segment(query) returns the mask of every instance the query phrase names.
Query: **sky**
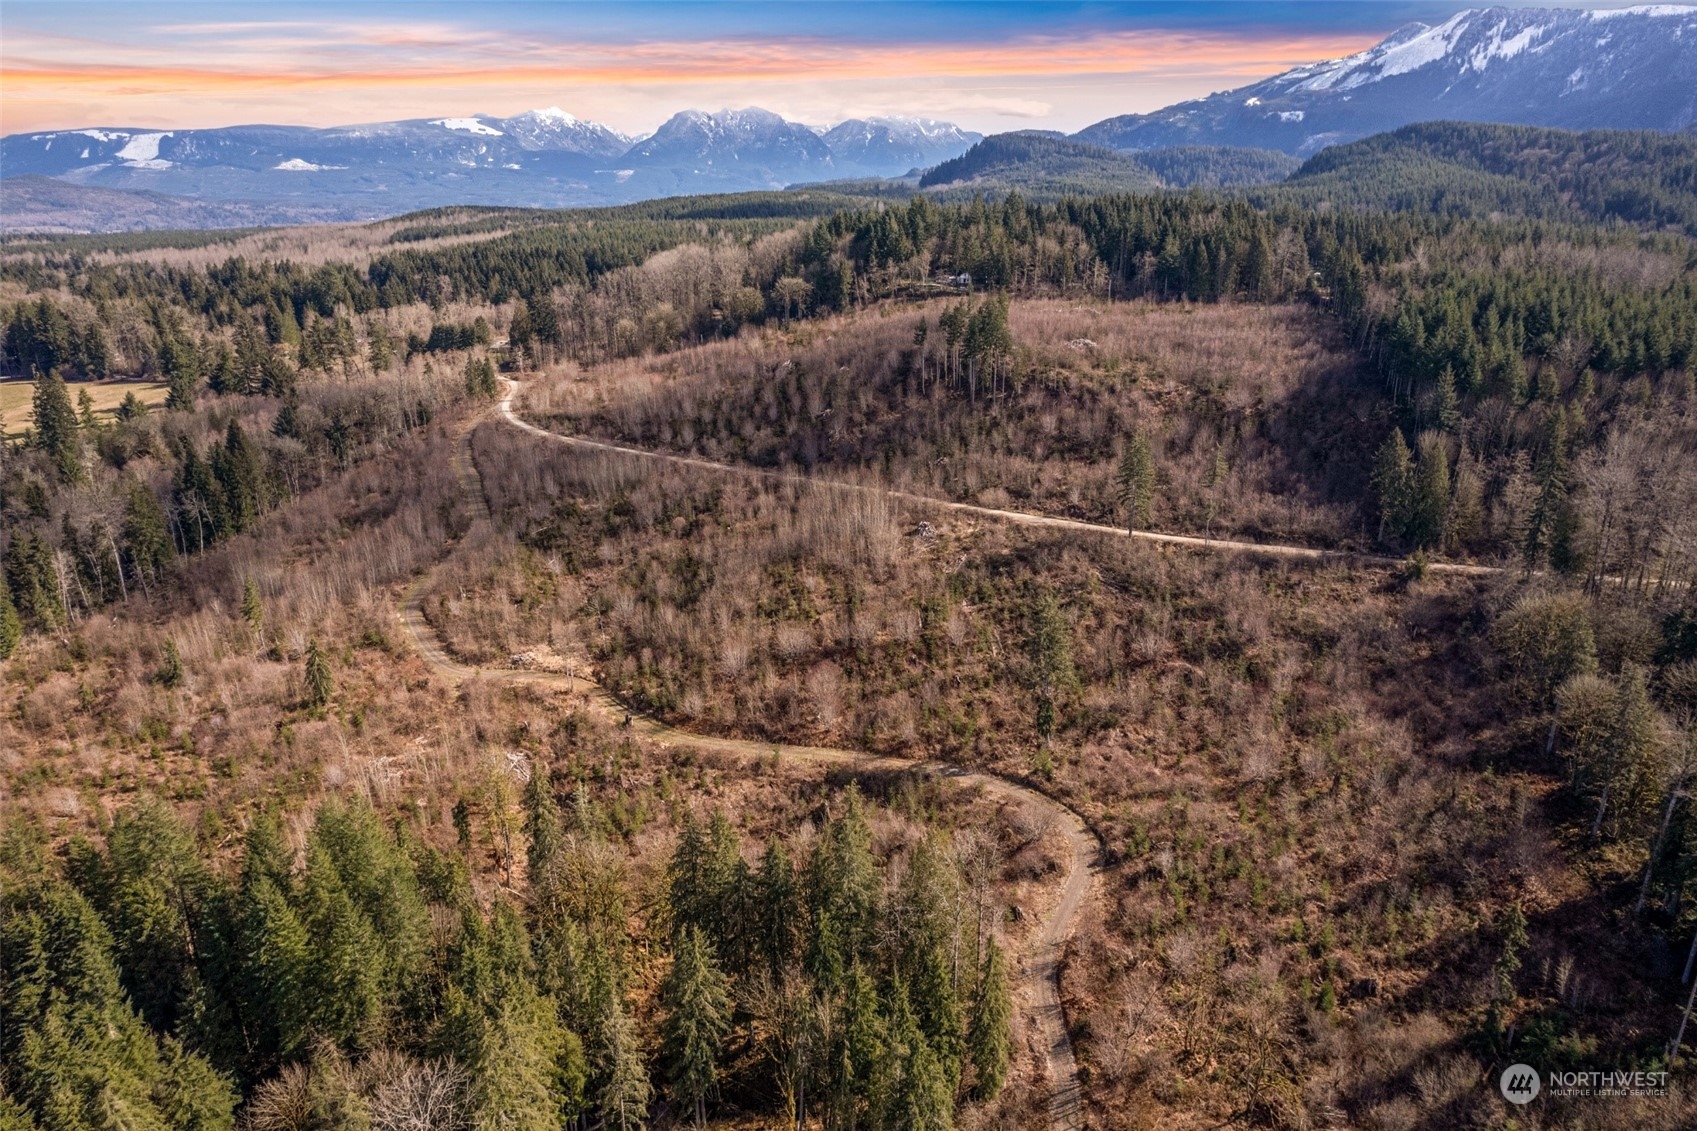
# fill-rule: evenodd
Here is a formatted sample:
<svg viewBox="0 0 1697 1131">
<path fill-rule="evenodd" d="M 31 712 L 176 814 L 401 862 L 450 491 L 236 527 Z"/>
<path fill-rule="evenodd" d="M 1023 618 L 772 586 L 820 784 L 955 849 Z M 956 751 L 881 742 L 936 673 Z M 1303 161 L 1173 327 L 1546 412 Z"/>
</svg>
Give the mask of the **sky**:
<svg viewBox="0 0 1697 1131">
<path fill-rule="evenodd" d="M 0 134 L 93 126 L 180 129 L 258 123 L 324 126 L 557 107 L 630 134 L 648 133 L 676 110 L 758 106 L 815 126 L 884 113 L 942 118 L 986 133 L 1027 127 L 1072 131 L 1112 115 L 1143 111 L 1241 85 L 1297 65 L 1363 50 L 1408 21 L 1436 22 L 1467 5 L 1397 0 L 1218 0 L 1196 3 L 1081 3 L 1070 0 L 915 0 L 565 3 L 460 1 L 453 4 L 306 0 L 280 2 L 5 0 L 0 6 Z"/>
</svg>

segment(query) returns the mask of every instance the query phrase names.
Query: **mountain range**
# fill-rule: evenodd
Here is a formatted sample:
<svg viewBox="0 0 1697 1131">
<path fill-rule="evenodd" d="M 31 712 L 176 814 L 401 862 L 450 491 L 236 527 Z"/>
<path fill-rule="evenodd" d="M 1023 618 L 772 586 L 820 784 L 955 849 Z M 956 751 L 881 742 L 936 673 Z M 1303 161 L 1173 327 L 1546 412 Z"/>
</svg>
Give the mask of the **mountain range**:
<svg viewBox="0 0 1697 1131">
<path fill-rule="evenodd" d="M 983 135 L 920 116 L 855 119 L 820 130 L 757 108 L 676 113 L 650 135 L 635 138 L 552 107 L 506 118 L 478 115 L 329 128 L 250 126 L 173 131 L 104 127 L 10 135 L 0 140 L 0 220 L 7 229 L 70 230 L 64 225 L 151 226 L 166 216 L 254 218 L 250 222 L 371 218 L 452 203 L 552 207 L 614 204 L 671 195 L 781 188 L 793 184 L 905 177 L 918 187 L 920 174 L 966 153 Z M 1686 131 L 1697 118 L 1697 6 L 1660 6 L 1605 10 L 1495 8 L 1463 11 L 1438 24 L 1410 24 L 1361 53 L 1297 68 L 1251 85 L 1147 113 L 1111 117 L 1072 135 L 1073 142 L 1135 154 L 1158 181 L 1097 151 L 1016 143 L 1024 180 L 1055 185 L 1185 183 L 1161 162 L 1222 167 L 1221 147 L 1255 149 L 1238 184 L 1283 175 L 1268 150 L 1300 157 L 1408 124 L 1437 119 L 1560 127 Z M 926 176 L 927 185 L 985 180 L 977 168 Z M 155 194 L 128 210 L 111 191 Z M 1047 159 L 1064 163 L 1045 178 L 1037 166 Z M 76 197 L 77 186 L 108 193 Z"/>
<path fill-rule="evenodd" d="M 823 133 L 757 108 L 708 113 L 692 109 L 676 114 L 647 137 L 634 138 L 552 107 L 505 118 L 480 115 L 413 120 L 323 129 L 289 126 L 252 126 L 170 131 L 107 127 L 10 135 L 0 140 L 0 178 L 44 177 L 91 188 L 148 192 L 207 202 L 269 202 L 279 210 L 315 208 L 328 217 L 378 216 L 454 203 L 552 207 L 609 204 L 675 194 L 781 188 L 796 181 L 900 175 L 962 153 L 983 135 L 924 118 L 850 119 Z M 8 227 L 18 211 L 8 199 Z"/>
<path fill-rule="evenodd" d="M 1416 122 L 1436 120 L 1488 122 L 1580 129 L 1592 128 L 1682 130 L 1697 122 L 1697 6 L 1662 5 L 1598 10 L 1494 8 L 1462 11 L 1440 24 L 1410 23 L 1370 49 L 1347 57 L 1302 66 L 1254 84 L 1152 112 L 1108 118 L 1074 135 L 1080 140 L 1124 151 L 1194 144 L 1261 147 L 1306 156 L 1324 148 Z"/>
</svg>

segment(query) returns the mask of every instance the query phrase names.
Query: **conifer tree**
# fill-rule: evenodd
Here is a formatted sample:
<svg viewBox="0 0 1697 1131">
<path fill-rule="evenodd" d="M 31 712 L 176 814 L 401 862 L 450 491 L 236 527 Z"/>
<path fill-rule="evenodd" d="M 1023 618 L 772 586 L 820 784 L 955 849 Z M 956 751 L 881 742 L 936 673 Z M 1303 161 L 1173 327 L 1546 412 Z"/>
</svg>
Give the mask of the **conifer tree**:
<svg viewBox="0 0 1697 1131">
<path fill-rule="evenodd" d="M 573 1105 L 561 1061 L 569 1062 L 568 1035 L 558 1024 L 553 1003 L 537 994 L 529 982 L 521 978 L 511 984 L 487 1017 L 480 1020 L 474 1048 L 467 1064 L 477 1089 L 478 1127 L 518 1131 L 556 1131 Z"/>
<path fill-rule="evenodd" d="M 429 932 L 428 912 L 413 865 L 396 834 L 386 830 L 371 806 L 361 800 L 346 804 L 333 798 L 320 807 L 309 841 L 309 849 L 323 850 L 354 905 L 371 926 L 379 948 L 373 959 L 386 998 L 396 997 L 415 977 L 424 960 Z"/>
<path fill-rule="evenodd" d="M 62 599 L 52 549 L 34 530 L 26 534 L 14 537 L 4 556 L 4 576 L 14 605 L 24 625 L 38 631 L 52 631 L 64 622 L 66 610 Z"/>
<path fill-rule="evenodd" d="M 72 879 L 96 908 L 112 933 L 114 954 L 127 993 L 140 1014 L 156 1031 L 174 1033 L 185 1020 L 201 978 L 199 960 L 208 956 L 210 937 L 218 929 L 211 911 L 224 900 L 221 888 L 205 865 L 194 842 L 169 808 L 157 800 L 146 799 L 117 813 L 107 834 L 104 853 L 72 851 Z"/>
<path fill-rule="evenodd" d="M 1072 626 L 1055 594 L 1045 592 L 1035 602 L 1028 646 L 1037 698 L 1036 729 L 1041 740 L 1046 744 L 1053 733 L 1058 702 L 1062 695 L 1077 686 L 1077 679 L 1072 658 Z"/>
<path fill-rule="evenodd" d="M 872 979 L 858 963 L 846 972 L 838 999 L 826 999 L 831 1010 L 832 1023 L 827 1027 L 823 1052 L 822 1097 L 826 1127 L 851 1128 L 858 1124 L 860 1115 L 870 1109 L 876 1078 L 886 1053 L 886 1034 L 877 989 Z"/>
<path fill-rule="evenodd" d="M 8 1098 L 43 1128 L 130 1127 L 152 1131 L 230 1131 L 237 1095 L 227 1082 L 170 1038 L 157 1038 L 129 1005 L 112 956 L 110 935 L 85 897 L 58 878 L 35 876 L 20 884 L 9 878 L 0 894 L 0 1003 L 8 1023 L 0 1027 L 0 1055 Z"/>
<path fill-rule="evenodd" d="M 669 1089 L 679 1105 L 691 1111 L 697 1127 L 705 1126 L 707 1100 L 717 1092 L 718 1061 L 730 1026 L 730 1000 L 725 976 L 721 973 L 699 929 L 687 925 L 678 933 L 672 967 L 662 987 L 662 1005 L 666 1012 L 663 1028 L 663 1045 Z"/>
<path fill-rule="evenodd" d="M 791 859 L 781 842 L 774 837 L 768 844 L 761 858 L 755 881 L 756 895 L 754 906 L 758 921 L 754 928 L 754 952 L 766 962 L 767 969 L 775 974 L 794 957 L 801 920 L 797 880 Z"/>
<path fill-rule="evenodd" d="M 988 942 L 967 1037 L 967 1057 L 972 1070 L 973 1097 L 982 1101 L 995 1099 L 1005 1082 L 1010 1055 L 1010 1022 L 1012 1005 L 1006 973 L 999 946 L 993 937 Z"/>
<path fill-rule="evenodd" d="M 807 941 L 807 970 L 820 989 L 833 990 L 859 955 L 868 952 L 877 912 L 879 881 L 871 850 L 871 835 L 858 787 L 850 786 L 842 814 L 829 821 L 817 841 L 808 864 L 805 884 L 812 928 Z"/>
<path fill-rule="evenodd" d="M 81 474 L 80 458 L 81 450 L 78 419 L 65 382 L 57 371 L 53 370 L 36 378 L 33 397 L 34 447 L 44 452 L 62 480 L 69 482 L 79 479 Z"/>
<path fill-rule="evenodd" d="M 496 394 L 498 385 L 493 365 L 488 358 L 472 358 L 467 361 L 464 376 L 466 391 L 471 398 L 491 398 Z"/>
<path fill-rule="evenodd" d="M 167 385 L 166 408 L 172 411 L 191 411 L 194 407 L 197 387 L 201 377 L 199 358 L 192 343 L 175 336 L 169 336 L 162 344 L 160 362 Z"/>
<path fill-rule="evenodd" d="M 1395 429 L 1380 448 L 1375 463 L 1373 486 L 1379 501 L 1379 540 L 1400 539 L 1405 534 L 1409 519 L 1414 482 L 1412 456 L 1400 429 Z"/>
<path fill-rule="evenodd" d="M 1450 499 L 1450 478 L 1446 445 L 1441 437 L 1429 436 L 1422 439 L 1420 461 L 1414 475 L 1408 510 L 1407 536 L 1416 547 L 1425 548 L 1441 542 L 1444 536 Z"/>
<path fill-rule="evenodd" d="M 1118 468 L 1117 479 L 1118 500 L 1126 512 L 1128 528 L 1133 531 L 1147 529 L 1150 525 L 1155 482 L 1155 470 L 1150 442 L 1146 434 L 1140 429 L 1132 437 L 1126 447 Z"/>
<path fill-rule="evenodd" d="M 562 814 L 554 795 L 551 770 L 545 761 L 538 759 L 533 762 L 522 800 L 525 813 L 523 830 L 527 841 L 527 874 L 535 896 L 538 888 L 545 885 L 561 847 L 563 836 Z"/>
<path fill-rule="evenodd" d="M 636 1025 L 624 1006 L 621 995 L 616 993 L 606 997 L 600 1022 L 599 1073 L 604 1081 L 600 1090 L 597 1108 L 606 1125 L 626 1131 L 644 1126 L 653 1094 L 651 1083 L 644 1063 Z"/>
<path fill-rule="evenodd" d="M 1563 559 L 1570 547 L 1562 541 L 1566 531 L 1569 486 L 1567 460 L 1568 432 L 1566 414 L 1558 409 L 1552 413 L 1544 441 L 1544 449 L 1534 472 L 1538 492 L 1529 517 L 1522 552 L 1527 569 L 1535 569 L 1547 560 L 1559 569 L 1567 564 Z"/>
<path fill-rule="evenodd" d="M 139 419 L 147 414 L 149 410 L 147 405 L 138 398 L 133 391 L 128 391 L 119 405 L 114 411 L 117 419 L 125 422 Z"/>
<path fill-rule="evenodd" d="M 263 458 L 238 422 L 232 420 L 227 428 L 225 441 L 221 448 L 213 449 L 210 465 L 222 505 L 219 509 L 218 536 L 223 537 L 251 529 L 270 500 Z"/>
<path fill-rule="evenodd" d="M 161 666 L 156 676 L 160 684 L 169 689 L 174 689 L 180 686 L 184 679 L 184 669 L 178 649 L 173 640 L 167 640 L 163 646 Z"/>
<path fill-rule="evenodd" d="M 247 1068 L 250 1075 L 262 1075 L 283 1060 L 291 1059 L 304 1048 L 311 1024 L 308 996 L 312 960 L 310 935 L 272 873 L 252 860 L 252 848 L 238 899 L 238 946 L 241 1025 L 249 1052 Z"/>
<path fill-rule="evenodd" d="M 132 481 L 126 498 L 123 531 L 123 540 L 131 570 L 144 584 L 159 577 L 175 554 L 165 514 L 150 490 L 139 481 Z"/>
<path fill-rule="evenodd" d="M 333 693 L 334 681 L 328 659 L 315 639 L 309 642 L 305 660 L 304 673 L 307 704 L 314 708 L 321 708 L 327 705 Z"/>
<path fill-rule="evenodd" d="M 387 372 L 394 360 L 394 344 L 386 327 L 383 323 L 374 319 L 367 323 L 368 360 L 373 373 L 380 374 Z"/>
<path fill-rule="evenodd" d="M 314 1031 L 346 1047 L 363 1046 L 376 1035 L 372 1030 L 381 1012 L 383 959 L 380 944 L 372 925 L 350 897 L 328 852 L 320 845 L 311 846 L 301 896 L 301 918 L 312 940 L 311 957 L 304 989 L 308 1014 Z"/>
<path fill-rule="evenodd" d="M 949 1094 L 953 1096 L 959 1081 L 962 1065 L 963 1037 L 959 1003 L 951 975 L 949 953 L 943 946 L 932 944 L 924 947 L 917 961 L 917 975 L 913 981 L 910 1000 L 928 1048 L 935 1057 L 937 1069 Z"/>
<path fill-rule="evenodd" d="M 722 811 L 715 811 L 704 831 L 693 816 L 687 818 L 668 871 L 669 897 L 675 930 L 691 925 L 702 930 L 719 954 L 725 954 L 732 941 L 736 907 L 747 869 L 740 855 L 737 834 Z"/>
<path fill-rule="evenodd" d="M 1446 432 L 1455 433 L 1461 419 L 1459 399 L 1454 372 L 1450 366 L 1444 365 L 1438 376 L 1434 396 L 1434 414 L 1439 428 Z"/>
<path fill-rule="evenodd" d="M 243 582 L 243 593 L 240 605 L 241 616 L 251 632 L 256 636 L 263 632 L 264 624 L 264 616 L 263 603 L 257 584 L 251 576 L 245 576 Z"/>
<path fill-rule="evenodd" d="M 12 601 L 9 588 L 3 575 L 0 575 L 0 662 L 11 656 L 22 637 L 22 623 L 15 606 Z"/>
<path fill-rule="evenodd" d="M 946 1075 L 934 1051 L 928 1044 L 911 1007 L 905 986 L 898 979 L 890 996 L 887 1047 L 875 1089 L 882 1126 L 909 1131 L 949 1131 L 953 1124 L 953 1098 Z"/>
</svg>

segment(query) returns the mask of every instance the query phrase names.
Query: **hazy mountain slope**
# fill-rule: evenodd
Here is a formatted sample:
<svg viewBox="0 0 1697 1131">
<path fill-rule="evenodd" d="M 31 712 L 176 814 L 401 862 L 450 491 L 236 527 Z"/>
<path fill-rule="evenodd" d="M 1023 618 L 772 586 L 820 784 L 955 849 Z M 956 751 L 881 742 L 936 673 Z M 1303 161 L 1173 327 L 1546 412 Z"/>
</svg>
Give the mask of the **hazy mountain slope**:
<svg viewBox="0 0 1697 1131">
<path fill-rule="evenodd" d="M 41 176 L 33 175 L 0 179 L 0 229 L 9 232 L 67 233 L 246 227 L 348 220 L 365 218 L 356 211 L 337 205 L 203 201 L 145 191 L 123 190 L 76 184 Z"/>
<path fill-rule="evenodd" d="M 1144 114 L 1113 117 L 1075 134 L 1079 140 L 1125 150 L 1201 143 L 1266 147 L 1306 155 L 1325 147 L 1423 120 L 1489 121 L 1569 128 L 1684 129 L 1697 117 L 1697 7 L 1663 6 L 1597 11 L 1495 8 L 1463 11 L 1439 25 L 1409 24 L 1367 52 L 1301 67 L 1255 84 Z"/>
</svg>

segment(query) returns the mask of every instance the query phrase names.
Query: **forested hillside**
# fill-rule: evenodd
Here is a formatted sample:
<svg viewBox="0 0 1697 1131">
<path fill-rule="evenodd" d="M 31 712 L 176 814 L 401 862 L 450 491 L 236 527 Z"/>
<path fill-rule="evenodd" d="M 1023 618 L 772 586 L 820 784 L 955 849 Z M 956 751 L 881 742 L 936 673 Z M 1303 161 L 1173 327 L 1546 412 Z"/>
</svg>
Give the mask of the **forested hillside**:
<svg viewBox="0 0 1697 1131">
<path fill-rule="evenodd" d="M 966 153 L 927 170 L 919 180 L 920 188 L 963 185 L 990 191 L 1019 191 L 1031 195 L 1087 194 L 1094 192 L 1148 190 L 1160 183 L 1150 170 L 1133 159 L 1104 148 L 1035 133 L 1011 133 L 993 136 L 975 144 Z"/>
<path fill-rule="evenodd" d="M 1697 234 L 1697 143 L 1691 136 L 1643 131 L 1563 131 L 1533 127 L 1433 121 L 1414 125 L 1345 145 L 1331 147 L 1310 158 L 1288 181 L 1289 195 L 1311 206 L 1325 200 L 1337 206 L 1486 217 L 1495 213 L 1564 221 L 1612 221 Z"/>
<path fill-rule="evenodd" d="M 680 199 L 600 212 L 446 209 L 376 225 L 206 236 L 23 240 L 0 248 L 0 371 L 31 393 L 30 427 L 0 449 L 0 1013 L 0 1123 L 50 1131 L 90 1128 L 1031 1127 L 1057 1117 L 1093 1127 L 1495 1127 L 1505 1118 L 1495 1076 L 1507 1063 L 1669 1072 L 1667 1096 L 1540 1099 L 1540 1125 L 1679 1129 L 1697 1114 L 1689 1048 L 1674 1043 L 1697 923 L 1697 832 L 1688 797 L 1697 710 L 1696 254 L 1680 213 L 1679 154 L 1649 140 L 1435 128 L 1347 152 L 1276 190 L 876 201 L 817 191 Z M 1456 181 L 1464 209 L 1388 199 L 1376 177 L 1406 160 Z M 94 378 L 165 388 L 100 415 L 85 394 Z"/>
</svg>

